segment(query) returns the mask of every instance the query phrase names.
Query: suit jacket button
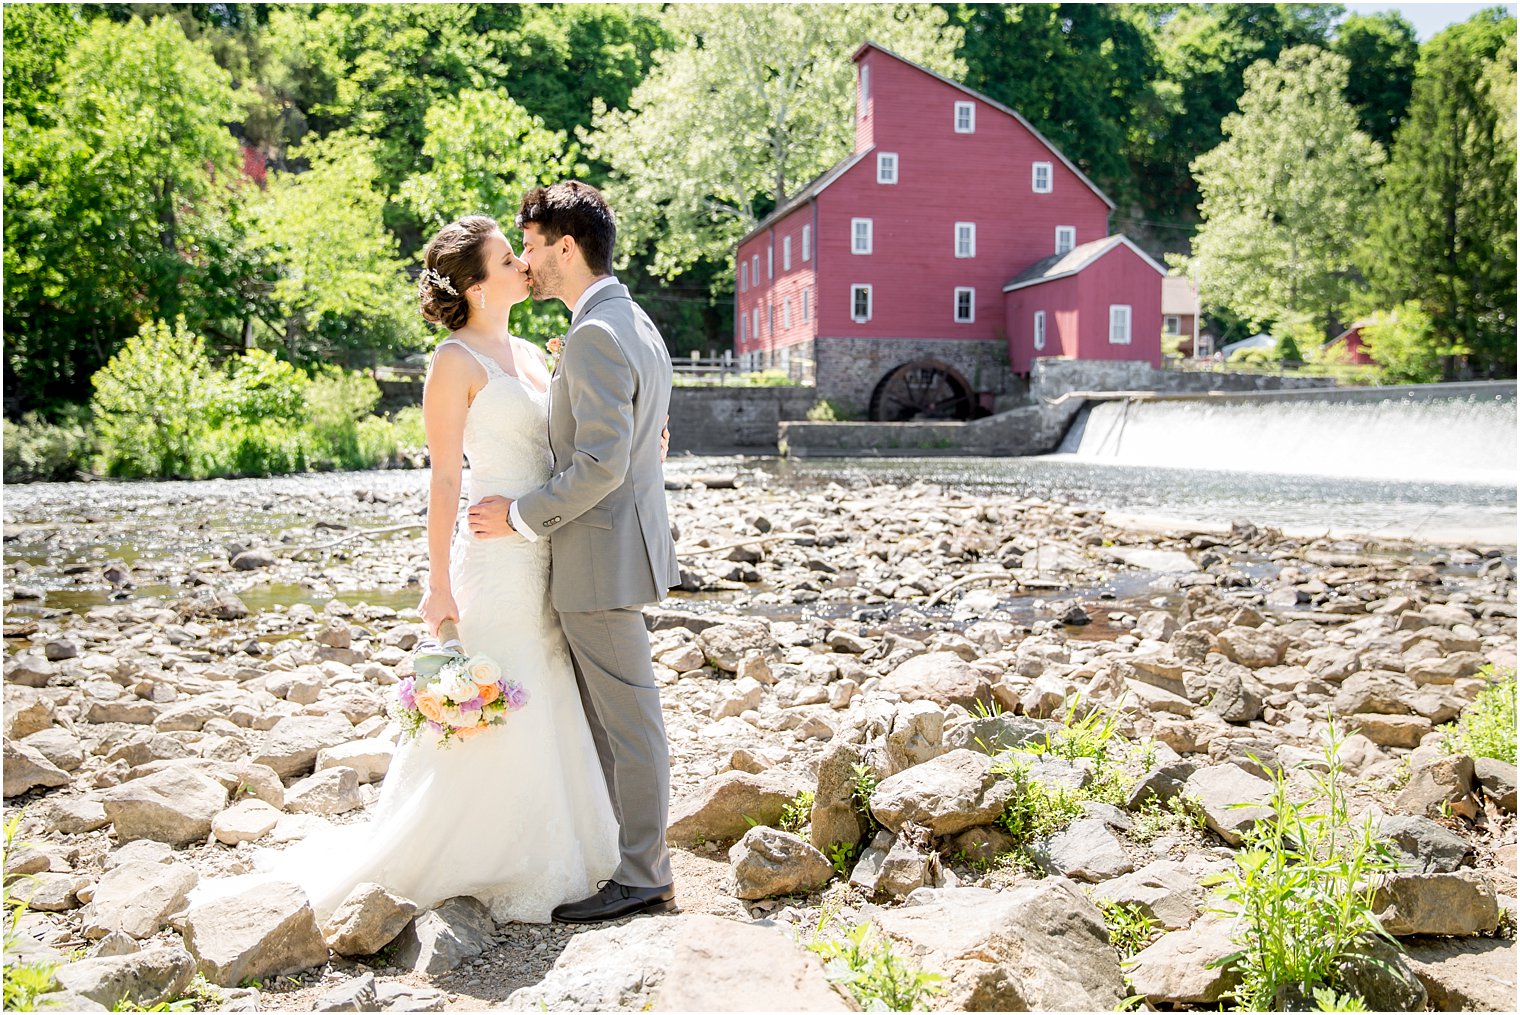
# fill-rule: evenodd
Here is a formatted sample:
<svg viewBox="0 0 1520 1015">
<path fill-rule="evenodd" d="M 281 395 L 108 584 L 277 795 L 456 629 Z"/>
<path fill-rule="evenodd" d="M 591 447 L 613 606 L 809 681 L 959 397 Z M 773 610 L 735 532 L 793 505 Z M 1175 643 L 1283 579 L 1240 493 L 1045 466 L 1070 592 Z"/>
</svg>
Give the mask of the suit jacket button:
<svg viewBox="0 0 1520 1015">
<path fill-rule="evenodd" d="M 547 526 L 551 526 L 556 524 L 561 521 L 561 516 L 555 516 L 546 520 L 544 524 Z"/>
</svg>

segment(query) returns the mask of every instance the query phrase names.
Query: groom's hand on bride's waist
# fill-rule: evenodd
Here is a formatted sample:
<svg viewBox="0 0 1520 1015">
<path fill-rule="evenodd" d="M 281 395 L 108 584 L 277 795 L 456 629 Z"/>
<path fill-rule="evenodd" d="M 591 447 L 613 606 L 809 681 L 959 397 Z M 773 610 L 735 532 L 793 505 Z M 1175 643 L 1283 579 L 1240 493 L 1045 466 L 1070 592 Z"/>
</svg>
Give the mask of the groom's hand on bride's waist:
<svg viewBox="0 0 1520 1015">
<path fill-rule="evenodd" d="M 471 534 L 478 539 L 493 539 L 516 535 L 520 535 L 513 527 L 510 520 L 510 511 L 513 500 L 495 495 L 486 497 L 470 506 L 468 510 L 467 521 Z"/>
</svg>

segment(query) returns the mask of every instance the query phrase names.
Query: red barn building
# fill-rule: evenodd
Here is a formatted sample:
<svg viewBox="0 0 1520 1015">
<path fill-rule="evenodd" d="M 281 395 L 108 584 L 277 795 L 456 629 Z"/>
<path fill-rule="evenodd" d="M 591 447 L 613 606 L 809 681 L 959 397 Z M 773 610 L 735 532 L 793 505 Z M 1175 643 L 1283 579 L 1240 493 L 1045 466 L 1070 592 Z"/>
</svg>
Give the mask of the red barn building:
<svg viewBox="0 0 1520 1015">
<path fill-rule="evenodd" d="M 984 410 L 1041 356 L 1141 360 L 1160 366 L 1162 268 L 1127 239 L 1107 232 L 1114 203 L 1017 112 L 868 42 L 857 51 L 856 143 L 852 154 L 789 198 L 737 245 L 735 350 L 746 369 L 788 368 L 809 362 L 820 393 L 879 419 L 934 417 L 965 418 Z"/>
</svg>

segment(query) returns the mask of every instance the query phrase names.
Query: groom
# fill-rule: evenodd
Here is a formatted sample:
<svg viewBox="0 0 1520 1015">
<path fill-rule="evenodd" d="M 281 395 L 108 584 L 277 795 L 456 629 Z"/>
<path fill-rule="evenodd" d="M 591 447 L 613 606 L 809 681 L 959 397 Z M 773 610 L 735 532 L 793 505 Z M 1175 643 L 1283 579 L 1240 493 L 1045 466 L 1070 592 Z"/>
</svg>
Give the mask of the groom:
<svg viewBox="0 0 1520 1015">
<path fill-rule="evenodd" d="M 555 908 L 554 920 L 586 924 L 673 908 L 673 877 L 665 841 L 669 788 L 668 751 L 642 605 L 659 601 L 680 579 L 668 520 L 661 460 L 661 435 L 668 409 L 673 368 L 660 332 L 610 272 L 617 223 L 598 190 L 572 180 L 528 192 L 515 222 L 524 231 L 522 253 L 535 299 L 561 299 L 573 315 L 551 382 L 549 433 L 555 473 L 546 484 L 516 499 L 486 498 L 471 509 L 471 528 L 480 536 L 517 534 L 531 540 L 552 534 L 552 599 L 571 649 L 582 700 L 619 824 L 620 862 L 611 879 L 592 897 Z"/>
</svg>

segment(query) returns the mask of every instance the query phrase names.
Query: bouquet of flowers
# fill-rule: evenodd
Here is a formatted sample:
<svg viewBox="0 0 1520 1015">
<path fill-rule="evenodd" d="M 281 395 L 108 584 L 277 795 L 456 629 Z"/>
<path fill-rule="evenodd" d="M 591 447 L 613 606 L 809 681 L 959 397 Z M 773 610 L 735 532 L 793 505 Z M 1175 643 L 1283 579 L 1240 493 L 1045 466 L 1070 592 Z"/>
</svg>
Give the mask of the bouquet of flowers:
<svg viewBox="0 0 1520 1015">
<path fill-rule="evenodd" d="M 416 737 L 424 727 L 433 730 L 445 745 L 454 738 L 467 739 L 504 722 L 507 715 L 525 708 L 529 697 L 527 689 L 518 683 L 505 680 L 497 663 L 484 655 L 468 656 L 463 650 L 455 623 L 446 620 L 440 629 L 443 641 L 424 640 L 412 656 L 415 675 L 398 683 L 398 703 L 393 712 L 407 737 Z"/>
</svg>

